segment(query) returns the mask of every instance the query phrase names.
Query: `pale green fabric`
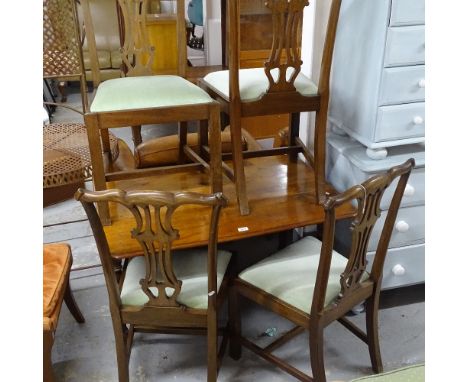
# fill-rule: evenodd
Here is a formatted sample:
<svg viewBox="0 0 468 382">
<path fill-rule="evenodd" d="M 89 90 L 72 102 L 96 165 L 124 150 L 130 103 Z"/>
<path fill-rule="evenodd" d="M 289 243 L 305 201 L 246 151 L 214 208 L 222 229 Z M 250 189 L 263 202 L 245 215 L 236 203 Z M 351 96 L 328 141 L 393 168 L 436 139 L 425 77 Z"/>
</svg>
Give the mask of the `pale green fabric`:
<svg viewBox="0 0 468 382">
<path fill-rule="evenodd" d="M 196 249 L 176 251 L 172 254 L 173 267 L 177 278 L 182 281 L 182 286 L 181 291 L 177 299 L 178 302 L 188 307 L 198 309 L 206 309 L 208 306 L 208 288 L 207 265 L 207 249 Z M 148 302 L 148 296 L 141 290 L 140 280 L 145 277 L 145 260 L 142 255 L 131 260 L 127 268 L 124 282 L 121 293 L 121 300 L 123 305 L 141 306 Z M 226 251 L 218 250 L 217 265 L 217 291 L 219 289 L 231 257 L 231 253 Z M 173 291 L 166 288 L 167 295 L 172 295 Z M 157 288 L 150 288 L 155 295 L 157 295 Z"/>
<path fill-rule="evenodd" d="M 320 256 L 321 241 L 313 237 L 308 236 L 292 244 L 243 271 L 238 276 L 243 280 L 275 296 L 285 302 L 309 314 L 311 307 Z M 340 276 L 347 264 L 347 258 L 333 250 L 329 277 L 325 300 L 325 307 L 337 297 L 341 290 L 340 281 Z M 362 280 L 368 279 L 368 274 L 364 273 Z"/>
<path fill-rule="evenodd" d="M 212 102 L 211 97 L 199 87 L 192 83 L 178 76 L 166 75 L 159 75 L 155 76 L 148 76 L 117 78 L 105 81 L 99 85 L 94 99 L 90 108 L 91 112 L 104 112 L 125 110 L 175 106 L 199 104 Z"/>
<path fill-rule="evenodd" d="M 266 93 L 269 86 L 268 79 L 263 68 L 253 68 L 249 69 L 241 69 L 239 72 L 239 84 L 241 100 L 245 102 L 250 102 L 258 100 Z M 229 99 L 229 70 L 210 73 L 203 78 L 212 88 L 216 89 Z M 294 83 L 297 91 L 304 96 L 310 96 L 317 95 L 318 91 L 317 86 L 307 77 L 300 72 Z M 276 82 L 278 75 L 278 69 L 273 69 L 272 75 Z M 288 68 L 288 76 L 292 74 L 292 68 Z"/>
<path fill-rule="evenodd" d="M 423 363 L 419 365 L 414 365 L 384 373 L 368 376 L 352 380 L 351 382 L 365 381 L 388 382 L 424 382 L 425 378 L 425 367 Z"/>
</svg>

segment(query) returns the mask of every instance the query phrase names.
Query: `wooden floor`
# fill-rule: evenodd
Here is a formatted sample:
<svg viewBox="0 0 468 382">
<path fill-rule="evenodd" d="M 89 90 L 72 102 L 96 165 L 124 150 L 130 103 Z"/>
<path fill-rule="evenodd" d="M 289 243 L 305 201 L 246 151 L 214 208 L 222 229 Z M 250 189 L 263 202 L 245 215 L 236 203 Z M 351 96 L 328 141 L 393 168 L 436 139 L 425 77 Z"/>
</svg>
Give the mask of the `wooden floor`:
<svg viewBox="0 0 468 382">
<path fill-rule="evenodd" d="M 294 228 L 321 223 L 325 217 L 321 206 L 314 204 L 314 181 L 312 169 L 300 160 L 288 164 L 288 155 L 248 159 L 245 164 L 248 192 L 252 214 L 242 217 L 238 210 L 234 185 L 228 178 L 224 178 L 224 192 L 229 200 L 228 206 L 222 211 L 219 228 L 219 242 L 222 243 L 272 233 L 284 231 Z M 117 188 L 125 190 L 155 190 L 174 191 L 187 190 L 205 193 L 210 191 L 207 174 L 200 172 L 184 172 L 108 183 L 108 188 Z M 208 232 L 208 208 L 187 206 L 179 208 L 174 217 L 174 227 L 180 231 L 181 239 L 174 243 L 174 248 L 184 248 L 207 244 Z M 112 225 L 105 227 L 111 251 L 115 257 L 128 257 L 141 254 L 138 243 L 130 237 L 130 231 L 135 225 L 133 217 L 125 207 L 111 204 L 111 215 Z M 352 205 L 345 205 L 337 213 L 338 218 L 350 217 L 353 212 Z M 329 192 L 334 192 L 330 186 Z"/>
</svg>

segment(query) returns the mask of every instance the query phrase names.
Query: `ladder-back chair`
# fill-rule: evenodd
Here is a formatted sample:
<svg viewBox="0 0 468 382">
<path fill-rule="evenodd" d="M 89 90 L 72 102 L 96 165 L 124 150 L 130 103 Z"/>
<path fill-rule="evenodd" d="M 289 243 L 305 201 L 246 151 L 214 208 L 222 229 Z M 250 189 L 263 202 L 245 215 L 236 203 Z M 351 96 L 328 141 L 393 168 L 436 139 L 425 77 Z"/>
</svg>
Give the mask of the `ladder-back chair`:
<svg viewBox="0 0 468 382">
<path fill-rule="evenodd" d="M 212 193 L 222 191 L 222 181 L 219 116 L 219 104 L 200 88 L 182 77 L 173 75 L 151 75 L 151 64 L 154 50 L 147 42 L 145 23 L 146 22 L 147 0 L 118 0 L 124 21 L 125 29 L 125 39 L 122 52 L 127 73 L 126 77 L 104 81 L 98 87 L 89 112 L 85 116 L 85 122 L 88 129 L 89 143 L 93 165 L 93 178 L 95 190 L 105 190 L 107 181 L 154 175 L 162 172 L 203 170 L 211 173 Z M 106 173 L 100 152 L 102 147 L 105 153 L 109 151 L 108 128 L 133 126 L 134 136 L 139 126 L 146 124 L 158 124 L 179 122 L 179 165 L 137 170 L 115 173 Z M 209 124 L 210 140 L 210 148 L 214 153 L 209 164 L 187 144 L 187 121 L 201 121 Z M 92 36 L 92 19 L 88 0 L 82 0 L 83 13 L 91 58 L 96 49 Z M 104 223 L 109 225 L 110 221 L 108 206 L 100 204 L 99 209 Z M 177 0 L 178 14 L 184 11 L 183 0 Z M 186 49 L 183 36 L 179 39 L 180 48 Z M 135 143 L 142 140 L 137 137 Z M 193 163 L 186 163 L 187 159 Z M 96 63 L 93 68 L 97 68 Z"/>
<path fill-rule="evenodd" d="M 232 157 L 234 172 L 227 170 L 227 175 L 235 181 L 238 201 L 241 214 L 245 215 L 250 213 L 247 194 L 247 183 L 244 172 L 244 158 L 289 153 L 291 161 L 297 159 L 297 153 L 302 152 L 315 171 L 315 197 L 317 201 L 324 198 L 325 188 L 325 140 L 328 105 L 330 72 L 336 31 L 341 4 L 341 0 L 332 1 L 323 53 L 319 83 L 315 84 L 300 71 L 302 63 L 300 46 L 302 21 L 304 8 L 309 4 L 309 0 L 270 0 L 253 2 L 246 0 L 223 0 L 228 2 L 228 56 L 229 70 L 214 72 L 206 75 L 200 84 L 212 97 L 221 103 L 221 110 L 229 116 L 233 148 Z M 240 69 L 240 25 L 243 12 L 260 12 L 264 16 L 271 15 L 272 39 L 270 55 L 263 68 Z M 288 146 L 242 153 L 241 142 L 241 118 L 290 113 L 290 124 Z M 314 136 L 314 150 L 313 154 L 299 138 L 299 113 L 317 111 Z M 231 159 L 231 155 L 223 155 L 223 159 Z"/>
<path fill-rule="evenodd" d="M 82 204 L 90 221 L 102 264 L 108 292 L 110 309 L 114 332 L 117 355 L 119 382 L 129 381 L 129 362 L 134 332 L 160 332 L 198 334 L 206 334 L 208 343 L 208 381 L 215 381 L 219 367 L 218 354 L 218 318 L 217 314 L 227 296 L 227 280 L 225 276 L 231 256 L 231 252 L 217 251 L 218 222 L 221 209 L 228 203 L 221 193 L 207 195 L 192 193 L 176 193 L 152 191 L 142 191 L 126 192 L 119 190 L 92 192 L 81 189 L 74 195 Z M 140 244 L 143 256 L 137 256 L 126 262 L 123 273 L 119 275 L 114 269 L 115 261 L 112 257 L 102 224 L 93 203 L 102 201 L 118 203 L 129 210 L 135 219 L 135 226 L 129 234 Z M 199 223 L 205 225 L 208 242 L 208 248 L 172 251 L 173 244 L 179 237 L 178 227 L 173 227 L 173 217 L 179 208 L 211 208 L 211 218 Z M 220 346 L 220 355 L 224 352 L 227 342 L 226 334 Z"/>
<path fill-rule="evenodd" d="M 377 373 L 382 372 L 382 368 L 378 332 L 378 309 L 383 267 L 390 239 L 401 200 L 411 171 L 415 164 L 413 158 L 403 164 L 392 168 L 385 174 L 377 175 L 359 185 L 354 186 L 341 194 L 327 197 L 324 203 L 325 217 L 322 242 L 314 237 L 308 236 L 296 242 L 241 272 L 230 290 L 229 319 L 232 325 L 231 356 L 236 359 L 241 356 L 241 344 L 302 381 L 326 382 L 323 354 L 324 329 L 334 321 L 338 321 L 368 345 L 373 370 Z M 238 303 L 239 294 L 292 321 L 296 326 L 284 336 L 279 338 L 265 348 L 261 348 L 252 342 L 241 336 L 241 324 Z M 310 359 L 313 379 L 273 354 L 274 350 L 304 330 L 309 330 Z M 335 211 L 337 207 L 357 199 L 357 209 L 355 217 L 350 226 L 351 234 L 351 244 L 349 253 L 347 258 L 333 250 L 335 231 Z M 379 240 L 374 260 L 369 272 L 366 257 L 368 244 L 374 227 L 381 214 L 380 204 L 382 195 L 393 182 L 397 183 Z M 366 333 L 344 317 L 350 310 L 365 300 L 366 314 Z"/>
</svg>

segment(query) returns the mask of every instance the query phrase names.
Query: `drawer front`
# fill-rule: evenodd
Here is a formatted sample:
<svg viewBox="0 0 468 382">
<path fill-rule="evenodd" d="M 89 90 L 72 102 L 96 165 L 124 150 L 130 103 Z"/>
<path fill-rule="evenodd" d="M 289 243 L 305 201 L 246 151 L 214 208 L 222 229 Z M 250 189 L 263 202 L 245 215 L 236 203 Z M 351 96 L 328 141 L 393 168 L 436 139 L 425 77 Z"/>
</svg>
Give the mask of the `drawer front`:
<svg viewBox="0 0 468 382">
<path fill-rule="evenodd" d="M 401 203 L 401 208 L 406 207 L 419 206 L 423 206 L 425 201 L 425 167 L 413 169 L 407 183 Z M 395 180 L 389 187 L 385 192 L 382 198 L 381 203 L 381 208 L 384 210 L 388 209 L 389 207 L 397 185 L 397 180 Z M 424 210 L 423 212 L 423 220 L 424 218 Z"/>
<path fill-rule="evenodd" d="M 425 105 L 424 101 L 419 103 L 414 103 L 379 107 L 377 115 L 377 121 L 374 139 L 375 142 L 379 142 L 383 141 L 401 139 L 416 137 L 423 137 L 425 134 Z"/>
<path fill-rule="evenodd" d="M 390 249 L 388 250 L 384 265 L 383 272 L 382 289 L 388 289 L 421 283 L 425 282 L 425 244 L 419 244 L 421 245 L 416 245 Z M 368 253 L 367 258 L 368 261 L 367 270 L 370 271 L 375 256 L 375 252 Z"/>
<path fill-rule="evenodd" d="M 406 27 L 388 28 L 385 57 L 385 67 L 408 65 L 424 64 L 425 58 L 425 26 L 410 26 Z"/>
<path fill-rule="evenodd" d="M 414 25 L 425 24 L 425 0 L 392 0 L 392 5 L 390 23 L 391 26 Z"/>
<path fill-rule="evenodd" d="M 425 100 L 425 65 L 419 65 L 417 66 L 406 67 L 386 68 L 383 70 L 380 94 L 379 106 L 412 102 L 420 102 Z"/>
<path fill-rule="evenodd" d="M 401 247 L 401 246 L 417 244 L 424 242 L 425 232 L 425 205 L 417 206 L 401 208 L 398 213 L 392 233 L 389 248 Z M 377 222 L 374 228 L 369 242 L 368 251 L 376 251 L 378 243 L 387 214 L 388 211 L 382 211 L 381 217 Z"/>
</svg>

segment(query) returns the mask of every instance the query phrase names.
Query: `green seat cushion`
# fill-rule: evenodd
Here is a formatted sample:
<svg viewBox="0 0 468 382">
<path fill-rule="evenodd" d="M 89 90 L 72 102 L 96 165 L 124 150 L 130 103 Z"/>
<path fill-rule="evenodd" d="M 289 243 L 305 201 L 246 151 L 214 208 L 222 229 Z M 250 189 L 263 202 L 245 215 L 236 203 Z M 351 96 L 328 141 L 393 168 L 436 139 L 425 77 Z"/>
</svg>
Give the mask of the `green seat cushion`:
<svg viewBox="0 0 468 382">
<path fill-rule="evenodd" d="M 356 379 L 352 380 L 351 382 L 363 381 L 390 382 L 424 382 L 425 378 L 425 367 L 423 363 L 418 365 L 414 365 L 391 371 L 385 373 L 377 374 Z"/>
<path fill-rule="evenodd" d="M 173 268 L 177 278 L 182 281 L 181 291 L 177 299 L 179 303 L 191 308 L 198 309 L 207 309 L 208 305 L 207 249 L 202 248 L 200 249 L 195 249 L 176 251 L 172 253 Z M 128 265 L 121 293 L 121 300 L 123 305 L 142 306 L 148 302 L 149 298 L 141 289 L 140 280 L 144 278 L 146 273 L 145 260 L 142 255 L 131 260 Z M 226 251 L 219 250 L 217 260 L 217 291 L 219 289 L 231 257 L 231 253 Z M 157 288 L 150 288 L 153 294 L 157 294 Z M 171 295 L 171 290 L 166 287 L 166 294 Z"/>
<path fill-rule="evenodd" d="M 239 84 L 241 101 L 250 102 L 258 100 L 266 93 L 269 86 L 269 82 L 264 70 L 264 68 L 252 68 L 248 69 L 243 69 L 239 70 Z M 225 98 L 229 99 L 229 70 L 224 70 L 210 73 L 204 77 L 204 80 L 214 89 L 218 90 Z M 297 91 L 304 96 L 310 96 L 317 95 L 318 91 L 317 86 L 307 77 L 300 72 L 294 83 Z M 276 80 L 278 76 L 278 69 L 273 69 L 272 74 L 273 78 Z M 292 74 L 292 68 L 288 68 L 288 75 Z"/>
<path fill-rule="evenodd" d="M 321 241 L 313 237 L 308 236 L 288 246 L 265 259 L 248 268 L 239 274 L 239 278 L 275 296 L 281 300 L 309 314 L 311 307 L 320 256 Z M 333 250 L 329 277 L 325 300 L 325 306 L 331 303 L 339 294 L 341 290 L 340 277 L 346 266 L 348 259 Z M 368 274 L 364 273 L 362 280 L 368 279 Z"/>
<path fill-rule="evenodd" d="M 91 112 L 106 112 L 136 109 L 141 109 L 176 106 L 209 103 L 213 101 L 209 95 L 197 86 L 181 77 L 170 75 L 160 75 L 156 76 L 148 76 L 117 78 L 105 81 L 99 85 L 94 99 L 90 108 Z"/>
</svg>

